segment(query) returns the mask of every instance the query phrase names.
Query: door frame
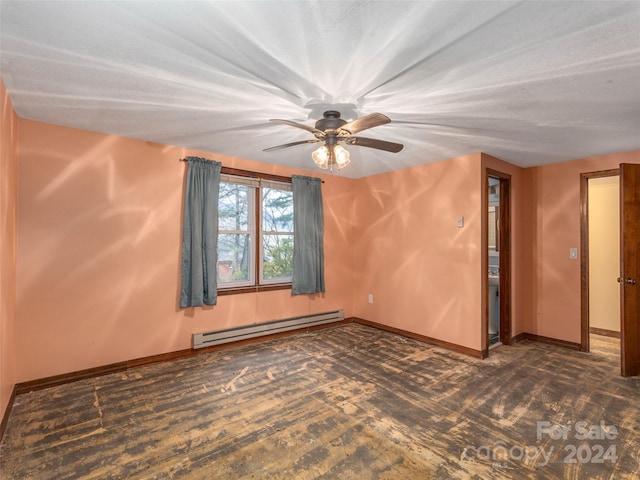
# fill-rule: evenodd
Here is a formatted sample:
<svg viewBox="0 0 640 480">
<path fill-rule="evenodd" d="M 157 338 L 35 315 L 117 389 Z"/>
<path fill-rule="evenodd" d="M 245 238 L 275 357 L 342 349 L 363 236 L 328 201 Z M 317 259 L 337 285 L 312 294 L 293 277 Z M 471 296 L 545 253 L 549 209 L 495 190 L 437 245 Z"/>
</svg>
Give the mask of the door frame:
<svg viewBox="0 0 640 480">
<path fill-rule="evenodd" d="M 590 327 L 589 314 L 589 229 L 588 206 L 588 191 L 589 179 L 600 178 L 620 175 L 620 168 L 583 173 L 580 174 L 580 240 L 581 262 L 581 336 L 580 351 L 585 352 L 590 352 L 589 331 Z"/>
<path fill-rule="evenodd" d="M 483 291 L 485 292 L 484 331 L 485 357 L 489 352 L 489 311 L 488 267 L 489 263 L 488 240 L 488 211 L 489 195 L 488 186 L 489 176 L 500 180 L 499 240 L 500 244 L 499 255 L 500 278 L 499 282 L 500 324 L 500 341 L 504 346 L 511 343 L 511 251 L 511 175 L 486 167 L 484 178 L 484 190 L 485 188 L 483 218 L 485 233 L 484 263 L 486 267 L 483 273 Z"/>
</svg>

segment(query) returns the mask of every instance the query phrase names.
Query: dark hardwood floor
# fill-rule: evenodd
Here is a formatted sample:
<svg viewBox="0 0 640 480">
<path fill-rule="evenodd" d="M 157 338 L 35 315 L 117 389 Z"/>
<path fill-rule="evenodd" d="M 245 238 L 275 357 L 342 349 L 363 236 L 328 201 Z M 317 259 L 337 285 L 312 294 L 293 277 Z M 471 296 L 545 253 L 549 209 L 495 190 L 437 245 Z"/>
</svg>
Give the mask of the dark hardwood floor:
<svg viewBox="0 0 640 480">
<path fill-rule="evenodd" d="M 478 360 L 358 324 L 347 325 L 146 367 L 18 395 L 0 452 L 1 479 L 163 479 L 167 478 L 382 479 L 454 478 L 459 479 L 620 479 L 640 477 L 640 378 L 620 378 L 614 339 L 602 337 L 592 340 L 592 353 L 587 354 L 529 341 L 493 349 L 488 359 Z M 592 438 L 579 439 L 586 430 Z"/>
</svg>

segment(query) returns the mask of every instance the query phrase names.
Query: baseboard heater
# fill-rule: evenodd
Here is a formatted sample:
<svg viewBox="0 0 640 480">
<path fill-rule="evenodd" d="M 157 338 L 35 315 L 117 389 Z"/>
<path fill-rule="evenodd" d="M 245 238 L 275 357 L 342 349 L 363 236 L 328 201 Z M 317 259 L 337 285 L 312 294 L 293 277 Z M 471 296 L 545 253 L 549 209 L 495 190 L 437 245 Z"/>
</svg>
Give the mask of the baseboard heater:
<svg viewBox="0 0 640 480">
<path fill-rule="evenodd" d="M 334 311 L 273 321 L 242 327 L 202 333 L 192 334 L 193 349 L 195 349 L 263 336 L 282 332 L 310 327 L 344 320 L 344 313 L 342 309 Z"/>
</svg>

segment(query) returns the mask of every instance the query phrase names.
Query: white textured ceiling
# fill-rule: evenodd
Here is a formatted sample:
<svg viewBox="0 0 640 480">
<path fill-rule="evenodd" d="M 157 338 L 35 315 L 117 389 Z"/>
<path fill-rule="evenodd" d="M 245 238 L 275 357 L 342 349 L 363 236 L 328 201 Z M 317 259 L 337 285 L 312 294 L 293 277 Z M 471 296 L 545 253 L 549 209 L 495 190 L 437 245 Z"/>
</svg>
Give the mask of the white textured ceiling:
<svg viewBox="0 0 640 480">
<path fill-rule="evenodd" d="M 338 109 L 347 120 L 374 112 L 386 114 L 393 122 L 365 132 L 361 135 L 405 144 L 404 150 L 396 154 L 355 146 L 349 147 L 353 162 L 339 174 L 355 178 L 481 151 L 522 166 L 539 165 L 594 155 L 640 149 L 640 2 L 365 1 L 137 1 L 133 2 L 81 1 L 1 1 L 1 73 L 19 117 L 203 150 L 275 164 L 314 169 L 310 156 L 315 144 L 263 153 L 270 146 L 313 138 L 307 131 L 268 122 L 271 117 L 311 124 L 327 109 Z"/>
</svg>

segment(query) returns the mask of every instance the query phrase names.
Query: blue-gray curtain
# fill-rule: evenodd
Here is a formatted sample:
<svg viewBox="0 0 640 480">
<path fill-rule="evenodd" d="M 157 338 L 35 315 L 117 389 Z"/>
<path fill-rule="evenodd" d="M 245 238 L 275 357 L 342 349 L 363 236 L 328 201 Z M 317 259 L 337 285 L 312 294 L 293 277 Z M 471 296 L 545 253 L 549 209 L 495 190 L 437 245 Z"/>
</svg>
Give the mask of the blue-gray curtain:
<svg viewBox="0 0 640 480">
<path fill-rule="evenodd" d="M 220 163 L 197 157 L 187 157 L 188 163 L 184 202 L 184 213 L 182 243 L 182 255 L 181 272 L 182 278 L 180 308 L 205 305 L 215 305 L 217 301 L 217 250 L 218 228 L 218 202 L 221 167 Z"/>
<path fill-rule="evenodd" d="M 292 185 L 294 212 L 294 240 L 293 263 L 292 295 L 325 292 L 324 273 L 323 227 L 323 205 L 320 179 L 304 176 L 292 175 Z"/>
</svg>

